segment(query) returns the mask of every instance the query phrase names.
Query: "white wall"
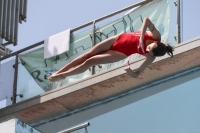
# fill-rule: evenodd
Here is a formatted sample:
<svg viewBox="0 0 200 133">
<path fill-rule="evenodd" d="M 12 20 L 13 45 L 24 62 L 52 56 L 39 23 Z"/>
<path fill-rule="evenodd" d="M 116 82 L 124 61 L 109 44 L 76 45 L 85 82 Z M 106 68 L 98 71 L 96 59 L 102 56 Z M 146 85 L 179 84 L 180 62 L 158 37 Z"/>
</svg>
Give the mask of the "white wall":
<svg viewBox="0 0 200 133">
<path fill-rule="evenodd" d="M 0 123 L 0 132 L 5 133 L 15 133 L 15 119 L 11 119 L 11 120 L 6 121 L 2 123 Z"/>
</svg>

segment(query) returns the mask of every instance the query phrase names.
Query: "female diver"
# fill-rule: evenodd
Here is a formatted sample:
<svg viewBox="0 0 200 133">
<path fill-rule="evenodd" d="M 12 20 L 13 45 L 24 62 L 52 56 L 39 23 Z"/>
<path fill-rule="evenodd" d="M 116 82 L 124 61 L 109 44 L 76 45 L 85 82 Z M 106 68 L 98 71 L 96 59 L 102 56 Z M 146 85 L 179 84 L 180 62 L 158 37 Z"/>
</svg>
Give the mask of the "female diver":
<svg viewBox="0 0 200 133">
<path fill-rule="evenodd" d="M 101 42 L 96 45 L 90 50 L 84 54 L 78 57 L 66 65 L 58 71 L 50 76 L 48 79 L 52 82 L 57 81 L 63 79 L 68 76 L 77 74 L 81 73 L 85 71 L 90 67 L 96 65 L 116 62 L 121 60 L 124 59 L 132 54 L 137 53 L 142 55 L 146 57 L 146 59 L 143 63 L 136 71 L 132 71 L 129 66 L 129 61 L 125 67 L 125 71 L 131 76 L 135 78 L 143 72 L 146 67 L 153 62 L 156 57 L 165 55 L 166 53 L 170 56 L 173 57 L 173 47 L 172 47 L 168 44 L 166 45 L 161 42 L 160 43 L 161 37 L 161 36 L 159 32 L 154 25 L 148 18 L 144 18 L 143 25 L 142 23 L 141 31 L 138 31 L 130 33 L 122 33 L 122 34 L 111 37 Z M 146 31 L 148 27 L 150 31 Z M 75 68 L 71 69 L 69 69 L 73 67 L 76 66 Z"/>
</svg>

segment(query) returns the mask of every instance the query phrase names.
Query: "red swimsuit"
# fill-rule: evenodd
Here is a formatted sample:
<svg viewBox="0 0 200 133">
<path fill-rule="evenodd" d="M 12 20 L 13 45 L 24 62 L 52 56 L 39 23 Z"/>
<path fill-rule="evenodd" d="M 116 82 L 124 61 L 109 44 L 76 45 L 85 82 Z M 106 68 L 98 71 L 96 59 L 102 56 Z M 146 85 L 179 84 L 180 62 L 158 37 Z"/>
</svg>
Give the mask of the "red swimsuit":
<svg viewBox="0 0 200 133">
<path fill-rule="evenodd" d="M 148 35 L 148 34 L 146 31 L 144 38 L 143 43 L 144 41 L 144 47 L 145 53 L 143 53 L 141 47 L 139 50 L 138 48 L 139 44 L 139 40 L 141 33 L 141 31 L 135 31 L 137 32 L 128 33 L 124 33 L 120 35 L 118 39 L 114 42 L 110 49 L 111 50 L 117 51 L 123 53 L 128 56 L 133 55 L 131 54 L 137 53 L 142 55 L 148 53 L 146 50 L 147 45 L 146 44 L 146 40 L 160 41 L 155 39 L 154 39 Z"/>
</svg>

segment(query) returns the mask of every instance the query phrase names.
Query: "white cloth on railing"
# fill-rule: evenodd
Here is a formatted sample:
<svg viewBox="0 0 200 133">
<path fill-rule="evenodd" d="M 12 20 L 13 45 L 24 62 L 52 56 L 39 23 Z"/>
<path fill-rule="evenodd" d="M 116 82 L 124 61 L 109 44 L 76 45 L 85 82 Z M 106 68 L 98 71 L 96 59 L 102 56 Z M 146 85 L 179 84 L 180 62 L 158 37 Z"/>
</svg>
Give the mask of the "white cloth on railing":
<svg viewBox="0 0 200 133">
<path fill-rule="evenodd" d="M 64 31 L 49 37 L 50 38 L 45 39 L 44 44 L 44 59 L 45 59 L 61 54 L 65 52 L 69 51 L 70 39 L 70 29 L 69 29 L 65 31 Z"/>
</svg>

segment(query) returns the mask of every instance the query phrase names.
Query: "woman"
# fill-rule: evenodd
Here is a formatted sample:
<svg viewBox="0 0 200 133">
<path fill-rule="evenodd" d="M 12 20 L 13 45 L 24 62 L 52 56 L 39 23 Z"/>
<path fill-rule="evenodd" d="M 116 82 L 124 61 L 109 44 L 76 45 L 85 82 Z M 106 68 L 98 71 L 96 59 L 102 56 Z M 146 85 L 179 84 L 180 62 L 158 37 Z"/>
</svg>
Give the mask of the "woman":
<svg viewBox="0 0 200 133">
<path fill-rule="evenodd" d="M 131 70 L 128 62 L 125 68 L 126 72 L 133 77 L 137 77 L 147 66 L 153 62 L 156 56 L 162 56 L 166 54 L 166 53 L 172 57 L 173 57 L 173 49 L 170 45 L 166 45 L 160 42 L 161 38 L 159 31 L 155 28 L 153 24 L 148 18 L 144 18 L 144 20 L 142 26 L 141 31 L 134 32 L 130 33 L 125 33 L 111 37 L 110 38 L 103 41 L 94 46 L 91 50 L 84 54 L 78 57 L 55 73 L 51 75 L 48 79 L 52 82 L 60 80 L 68 76 L 81 73 L 85 71 L 90 67 L 96 65 L 116 62 L 121 60 L 124 59 L 132 54 L 137 53 L 145 56 L 147 58 L 146 59 L 142 65 L 134 72 Z M 75 66 L 78 66 L 74 68 L 70 70 L 69 69 Z M 150 31 L 146 31 L 148 27 Z"/>
</svg>

